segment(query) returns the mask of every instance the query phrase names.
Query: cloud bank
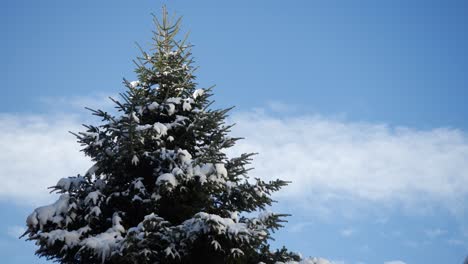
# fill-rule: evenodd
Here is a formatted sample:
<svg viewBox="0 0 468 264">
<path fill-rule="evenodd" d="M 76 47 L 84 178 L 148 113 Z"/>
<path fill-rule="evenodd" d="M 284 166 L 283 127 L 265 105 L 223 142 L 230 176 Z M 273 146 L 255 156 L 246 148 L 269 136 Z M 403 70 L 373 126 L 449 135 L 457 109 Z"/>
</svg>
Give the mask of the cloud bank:
<svg viewBox="0 0 468 264">
<path fill-rule="evenodd" d="M 396 261 L 387 261 L 383 263 L 385 264 L 407 264 L 405 262 L 398 260 L 394 260 Z"/>
<path fill-rule="evenodd" d="M 276 198 L 321 211 L 330 210 L 330 205 L 342 202 L 357 204 L 367 203 L 387 206 L 400 205 L 410 208 L 421 208 L 436 204 L 456 213 L 465 210 L 468 193 L 468 135 L 462 131 L 443 128 L 423 131 L 407 128 L 394 128 L 381 124 L 361 123 L 317 116 L 300 116 L 279 118 L 257 110 L 234 114 L 229 121 L 236 123 L 232 135 L 245 137 L 228 154 L 233 155 L 245 152 L 259 152 L 254 159 L 251 176 L 272 179 L 280 178 L 293 182 L 278 194 Z M 0 200 L 8 199 L 37 204 L 51 198 L 46 189 L 60 178 L 86 172 L 91 164 L 83 155 L 75 139 L 68 131 L 80 131 L 81 119 L 71 114 L 61 116 L 15 115 L 2 114 L 0 118 L 0 181 Z"/>
<path fill-rule="evenodd" d="M 67 132 L 81 130 L 78 118 L 72 115 L 59 116 L 15 115 L 0 115 L 0 198 L 4 200 L 13 200 L 20 203 L 39 205 L 53 198 L 48 192 L 47 187 L 54 185 L 61 177 L 74 176 L 79 173 L 83 174 L 91 163 L 80 151 L 80 147 L 73 136 Z"/>
<path fill-rule="evenodd" d="M 457 214 L 461 214 L 465 210 L 468 193 L 468 135 L 460 130 L 442 128 L 424 131 L 401 127 L 394 128 L 381 124 L 361 123 L 317 116 L 301 116 L 285 118 L 278 118 L 259 111 L 235 114 L 231 120 L 237 124 L 233 129 L 235 135 L 244 136 L 246 139 L 239 142 L 233 154 L 244 152 L 256 152 L 260 153 L 254 158 L 252 176 L 269 179 L 282 178 L 293 182 L 278 195 L 278 199 L 298 202 L 303 205 L 325 211 L 338 202 L 358 202 L 391 206 L 398 205 L 415 210 L 419 208 L 427 208 L 433 205 L 441 206 Z"/>
</svg>

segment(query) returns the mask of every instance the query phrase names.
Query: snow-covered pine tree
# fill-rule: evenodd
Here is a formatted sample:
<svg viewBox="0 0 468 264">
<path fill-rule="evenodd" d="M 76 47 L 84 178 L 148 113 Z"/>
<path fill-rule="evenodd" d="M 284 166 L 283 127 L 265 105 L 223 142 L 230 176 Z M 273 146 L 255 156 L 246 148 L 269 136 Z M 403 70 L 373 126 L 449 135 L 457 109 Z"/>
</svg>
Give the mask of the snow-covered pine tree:
<svg viewBox="0 0 468 264">
<path fill-rule="evenodd" d="M 25 234 L 39 246 L 36 254 L 61 263 L 262 263 L 286 262 L 300 258 L 296 255 L 283 248 L 272 253 L 268 244 L 272 231 L 280 227 L 285 215 L 266 212 L 267 207 L 273 203 L 270 195 L 287 183 L 281 180 L 266 182 L 259 179 L 247 179 L 248 165 L 252 154 L 245 154 L 235 158 L 228 158 L 223 151 L 233 146 L 238 139 L 227 136 L 231 126 L 224 123 L 228 110 L 213 110 L 209 108 L 211 89 L 197 89 L 194 76 L 190 48 L 186 41 L 176 39 L 181 19 L 171 23 L 164 8 L 161 22 L 155 19 L 157 28 L 154 38 L 154 48 L 151 53 L 142 51 L 142 56 L 136 60 L 138 81 L 123 81 L 127 89 L 120 100 L 113 100 L 119 112 L 116 116 L 100 110 L 90 110 L 103 120 L 100 126 L 86 126 L 86 131 L 77 133 L 78 140 L 84 147 L 83 152 L 96 164 L 83 175 L 60 179 L 52 189 L 61 195 L 55 203 L 35 209 L 27 219 L 28 228 Z"/>
</svg>

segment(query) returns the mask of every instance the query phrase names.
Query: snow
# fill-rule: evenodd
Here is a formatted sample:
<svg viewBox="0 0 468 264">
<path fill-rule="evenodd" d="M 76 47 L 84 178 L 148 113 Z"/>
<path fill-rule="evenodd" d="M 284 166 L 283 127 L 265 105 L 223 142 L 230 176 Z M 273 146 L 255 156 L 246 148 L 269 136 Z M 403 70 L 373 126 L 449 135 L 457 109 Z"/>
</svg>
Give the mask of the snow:
<svg viewBox="0 0 468 264">
<path fill-rule="evenodd" d="M 183 111 L 190 111 L 192 108 L 191 104 L 187 101 L 184 101 L 183 105 L 182 106 Z"/>
<path fill-rule="evenodd" d="M 36 229 L 38 224 L 40 229 L 42 229 L 44 225 L 50 222 L 60 225 L 61 221 L 64 219 L 63 214 L 67 212 L 69 203 L 69 194 L 62 194 L 56 202 L 50 205 L 40 207 L 34 210 L 32 214 L 27 217 L 27 223 L 28 227 L 32 229 Z"/>
<path fill-rule="evenodd" d="M 86 137 L 91 138 L 95 138 L 93 139 L 99 138 L 99 134 L 94 132 L 80 132 L 80 134 Z"/>
<path fill-rule="evenodd" d="M 166 54 L 170 56 L 175 56 L 179 54 L 179 50 L 172 50 L 174 51 L 170 51 L 169 53 Z"/>
<path fill-rule="evenodd" d="M 234 222 L 238 222 L 239 218 L 238 213 L 236 210 L 235 212 L 231 212 L 231 216 L 230 214 L 231 220 L 232 218 Z"/>
<path fill-rule="evenodd" d="M 132 202 L 136 201 L 140 201 L 140 202 L 144 200 L 138 195 L 134 195 L 132 199 Z"/>
<path fill-rule="evenodd" d="M 193 98 L 196 99 L 198 97 L 203 95 L 204 94 L 204 90 L 202 89 L 199 89 L 195 90 L 193 94 Z"/>
<path fill-rule="evenodd" d="M 207 179 L 211 181 L 218 182 L 224 182 L 224 180 L 220 180 L 218 176 L 212 174 L 216 172 L 215 170 L 215 166 L 213 164 L 209 163 L 198 165 L 192 167 L 190 163 L 186 162 L 185 164 L 188 166 L 187 169 L 187 175 L 191 177 L 194 176 L 198 176 L 199 180 L 199 181 L 202 185 L 206 183 Z"/>
<path fill-rule="evenodd" d="M 175 167 L 172 171 L 171 173 L 176 176 L 183 175 L 184 175 L 184 174 L 183 170 L 177 167 Z"/>
<path fill-rule="evenodd" d="M 102 212 L 101 213 L 101 209 L 97 206 L 94 206 L 91 210 L 89 214 L 89 215 L 100 216 Z"/>
<path fill-rule="evenodd" d="M 174 175 L 171 173 L 163 173 L 165 174 L 161 174 L 157 179 L 156 184 L 159 185 L 160 185 L 166 182 L 173 186 L 174 187 L 178 185 L 178 182 Z"/>
<path fill-rule="evenodd" d="M 197 176 L 199 176 L 199 182 L 202 184 L 200 185 L 204 185 L 207 181 L 207 179 L 206 175 L 202 174 Z"/>
<path fill-rule="evenodd" d="M 179 104 L 181 103 L 182 98 L 178 97 L 171 97 L 167 99 L 166 102 L 166 103 Z"/>
<path fill-rule="evenodd" d="M 158 109 L 159 105 L 157 102 L 153 102 L 151 103 L 147 106 L 148 110 L 153 111 L 157 109 Z"/>
<path fill-rule="evenodd" d="M 135 109 L 139 115 L 142 115 L 144 111 L 144 108 L 141 106 L 135 106 Z"/>
<path fill-rule="evenodd" d="M 258 197 L 262 197 L 265 196 L 265 193 L 261 187 L 257 186 L 258 187 L 254 187 L 255 193 Z"/>
<path fill-rule="evenodd" d="M 162 198 L 159 194 L 155 193 L 154 192 L 151 196 L 152 199 L 156 201 L 157 201 Z"/>
<path fill-rule="evenodd" d="M 215 240 L 212 240 L 211 245 L 213 245 L 213 246 L 216 252 L 216 250 L 221 250 L 221 246 L 219 242 Z"/>
<path fill-rule="evenodd" d="M 131 118 L 134 122 L 139 123 L 140 123 L 140 119 L 137 117 L 135 112 L 132 112 L 131 114 Z"/>
<path fill-rule="evenodd" d="M 140 85 L 140 82 L 138 81 L 133 81 L 129 83 L 129 84 L 131 88 L 135 88 Z"/>
<path fill-rule="evenodd" d="M 176 119 L 175 122 L 178 123 L 182 123 L 183 121 L 188 119 L 188 117 L 180 115 L 176 115 Z"/>
<path fill-rule="evenodd" d="M 133 155 L 131 162 L 134 166 L 137 166 L 139 162 L 139 157 L 138 159 L 137 155 Z"/>
<path fill-rule="evenodd" d="M 142 181 L 144 179 L 142 178 L 137 178 L 134 183 L 134 185 L 133 183 L 135 189 L 139 190 L 140 192 L 144 192 L 146 189 Z"/>
<path fill-rule="evenodd" d="M 67 247 L 72 247 L 79 244 L 80 243 L 80 239 L 81 233 L 76 231 L 69 231 L 61 229 L 57 229 L 49 232 L 43 233 L 39 236 L 46 239 L 49 246 L 51 246 L 55 244 L 57 240 L 64 242 Z"/>
<path fill-rule="evenodd" d="M 241 249 L 237 248 L 232 248 L 231 250 L 231 254 L 232 254 L 234 258 L 238 257 L 242 255 L 244 255 L 244 253 Z"/>
<path fill-rule="evenodd" d="M 257 218 L 259 220 L 263 222 L 265 222 L 269 218 L 275 215 L 274 213 L 266 210 L 262 210 L 259 214 Z"/>
<path fill-rule="evenodd" d="M 79 244 L 82 245 L 81 250 L 88 248 L 93 250 L 97 256 L 101 258 L 103 264 L 106 259 L 111 255 L 111 252 L 115 251 L 118 247 L 118 243 L 123 239 L 120 233 L 111 228 L 106 231 L 106 232 L 98 234 L 98 235 L 86 238 Z"/>
<path fill-rule="evenodd" d="M 230 181 L 226 181 L 225 184 L 225 186 L 229 189 L 236 187 L 238 185 L 234 182 Z"/>
<path fill-rule="evenodd" d="M 26 222 L 29 228 L 34 228 L 32 229 L 36 228 L 36 227 L 39 222 L 38 218 L 37 217 L 37 212 L 34 211 L 33 213 L 28 216 Z"/>
<path fill-rule="evenodd" d="M 102 146 L 103 140 L 99 138 L 99 134 L 97 133 L 88 133 L 93 135 L 85 136 L 91 139 L 94 139 L 94 142 L 91 143 L 91 145 Z"/>
<path fill-rule="evenodd" d="M 83 240 L 80 244 L 82 246 L 80 250 L 91 249 L 97 256 L 101 257 L 102 263 L 105 263 L 106 259 L 114 252 L 118 249 L 123 238 L 121 234 L 125 232 L 124 228 L 121 224 L 122 219 L 119 217 L 118 213 L 114 213 L 112 220 L 113 226 L 103 233 L 97 234 L 99 235 L 89 237 Z"/>
<path fill-rule="evenodd" d="M 224 234 L 236 239 L 244 240 L 248 241 L 252 234 L 245 223 L 238 223 L 234 222 L 232 218 L 224 218 L 218 215 L 205 213 L 206 212 L 199 212 L 194 217 L 182 223 L 183 229 L 185 229 L 189 235 L 195 233 L 207 233 L 212 231 L 218 234 Z"/>
<path fill-rule="evenodd" d="M 167 247 L 165 250 L 166 256 L 170 256 L 169 255 L 174 259 L 177 257 L 181 258 L 180 257 L 180 256 L 178 252 L 173 248 L 174 246 L 172 243 L 171 246 Z"/>
<path fill-rule="evenodd" d="M 125 229 L 121 224 L 122 219 L 121 218 L 118 214 L 119 213 L 114 213 L 113 216 L 112 221 L 113 225 L 113 229 L 118 232 L 123 233 L 125 232 Z"/>
<path fill-rule="evenodd" d="M 207 164 L 204 164 L 200 167 L 198 168 L 200 168 L 198 172 L 198 174 L 203 175 L 207 175 L 212 173 L 214 168 L 213 169 L 213 165 L 209 163 L 205 163 Z"/>
<path fill-rule="evenodd" d="M 98 200 L 101 195 L 101 192 L 99 191 L 95 191 L 88 193 L 88 194 L 85 199 L 84 201 L 87 206 L 90 202 L 91 200 L 93 203 L 93 205 L 96 205 Z"/>
<path fill-rule="evenodd" d="M 62 191 L 64 191 L 63 192 L 72 190 L 79 189 L 81 185 L 81 184 L 85 182 L 85 178 L 81 176 L 76 176 L 78 177 L 69 177 L 60 179 L 55 186 L 51 187 Z M 94 167 L 93 165 L 92 169 Z"/>
<path fill-rule="evenodd" d="M 81 242 L 80 237 L 86 233 L 87 233 L 92 229 L 88 226 L 83 226 L 85 227 L 80 228 L 77 230 L 70 231 L 62 229 L 56 229 L 49 232 L 46 232 L 39 234 L 40 237 L 46 240 L 48 246 L 52 246 L 58 241 L 64 243 L 62 250 L 67 250 L 67 249 L 75 246 L 80 244 Z"/>
<path fill-rule="evenodd" d="M 144 124 L 146 125 L 140 125 L 136 126 L 136 131 L 145 131 L 152 128 L 153 126 L 149 124 Z"/>
<path fill-rule="evenodd" d="M 224 165 L 225 164 L 220 163 L 216 163 L 218 164 L 215 164 L 215 169 L 218 175 L 219 176 L 223 177 L 227 177 L 227 171 Z"/>
<path fill-rule="evenodd" d="M 175 112 L 175 105 L 171 103 L 167 104 L 166 103 L 167 111 L 168 115 L 170 116 L 174 114 Z"/>
<path fill-rule="evenodd" d="M 228 173 L 223 163 L 211 164 L 213 163 L 206 163 L 192 166 L 192 156 L 187 152 L 186 157 L 179 156 L 179 158 L 185 166 L 186 172 L 187 177 L 191 178 L 195 176 L 198 177 L 200 183 L 204 184 L 208 181 L 213 183 L 222 184 L 219 186 L 226 186 L 226 188 L 229 188 L 237 186 L 233 183 L 228 186 L 224 184 L 226 184 L 226 180 Z M 178 151 L 181 152 L 182 150 Z"/>
<path fill-rule="evenodd" d="M 160 135 L 158 136 L 163 136 L 167 135 L 168 127 L 165 125 L 161 123 L 157 122 L 153 124 L 153 129 Z"/>
<path fill-rule="evenodd" d="M 178 156 L 180 160 L 183 164 L 190 164 L 192 159 L 192 155 L 186 150 L 182 149 L 181 148 L 178 152 L 179 155 Z"/>
</svg>

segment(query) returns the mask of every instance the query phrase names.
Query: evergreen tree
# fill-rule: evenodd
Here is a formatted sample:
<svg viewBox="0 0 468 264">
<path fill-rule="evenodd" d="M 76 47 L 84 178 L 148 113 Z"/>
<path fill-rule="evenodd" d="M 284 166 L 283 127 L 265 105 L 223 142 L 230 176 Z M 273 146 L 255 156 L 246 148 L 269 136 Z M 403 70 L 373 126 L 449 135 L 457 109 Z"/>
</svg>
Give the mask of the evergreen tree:
<svg viewBox="0 0 468 264">
<path fill-rule="evenodd" d="M 138 81 L 123 81 L 127 89 L 120 100 L 113 100 L 119 113 L 115 115 L 99 110 L 91 110 L 94 115 L 102 118 L 102 124 L 85 126 L 87 131 L 75 134 L 82 145 L 84 153 L 96 164 L 83 175 L 61 179 L 52 189 L 61 195 L 55 203 L 35 209 L 27 219 L 28 229 L 25 234 L 39 246 L 36 254 L 61 263 L 271 263 L 299 260 L 298 256 L 284 249 L 271 252 L 268 243 L 274 230 L 280 227 L 285 215 L 267 212 L 266 208 L 273 202 L 270 195 L 288 183 L 281 180 L 266 182 L 259 179 L 249 179 L 247 173 L 252 153 L 229 159 L 223 151 L 233 146 L 238 139 L 227 136 L 231 127 L 224 122 L 229 109 L 219 110 L 210 109 L 211 89 L 197 89 L 190 47 L 185 40 L 176 40 L 179 29 L 180 19 L 172 23 L 163 9 L 162 21 L 155 20 L 157 28 L 154 38 L 154 48 L 151 53 L 142 51 L 142 56 L 136 60 Z"/>
</svg>

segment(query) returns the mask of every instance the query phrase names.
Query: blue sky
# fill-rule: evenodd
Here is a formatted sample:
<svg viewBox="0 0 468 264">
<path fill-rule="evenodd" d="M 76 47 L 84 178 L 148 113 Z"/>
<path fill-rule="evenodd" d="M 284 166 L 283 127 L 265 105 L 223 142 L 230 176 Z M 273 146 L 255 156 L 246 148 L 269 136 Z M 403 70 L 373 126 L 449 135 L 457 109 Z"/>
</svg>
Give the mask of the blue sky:
<svg viewBox="0 0 468 264">
<path fill-rule="evenodd" d="M 230 121 L 238 123 L 233 133 L 247 138 L 234 151 L 259 151 L 253 174 L 262 177 L 279 177 L 292 180 L 293 184 L 277 195 L 276 210 L 291 213 L 290 222 L 278 234 L 274 245 L 285 245 L 308 256 L 321 256 L 339 263 L 382 263 L 398 260 L 408 264 L 439 263 L 461 263 L 468 254 L 468 150 L 467 92 L 468 76 L 468 5 L 463 1 L 292 1 L 50 1 L 20 0 L 5 2 L 0 10 L 0 44 L 2 91 L 0 99 L 0 150 L 0 178 L 4 184 L 0 188 L 0 253 L 3 263 L 48 263 L 33 256 L 34 245 L 14 238 L 31 210 L 54 199 L 45 188 L 61 178 L 83 172 L 89 164 L 78 152 L 79 148 L 67 131 L 77 131 L 82 122 L 96 122 L 81 107 L 85 105 L 111 107 L 104 97 L 123 91 L 122 78 L 134 79 L 132 59 L 139 54 L 134 42 L 148 48 L 153 27 L 151 13 L 158 14 L 164 2 L 172 12 L 184 16 L 183 29 L 190 31 L 200 87 L 216 84 L 216 107 L 236 106 Z"/>
</svg>

